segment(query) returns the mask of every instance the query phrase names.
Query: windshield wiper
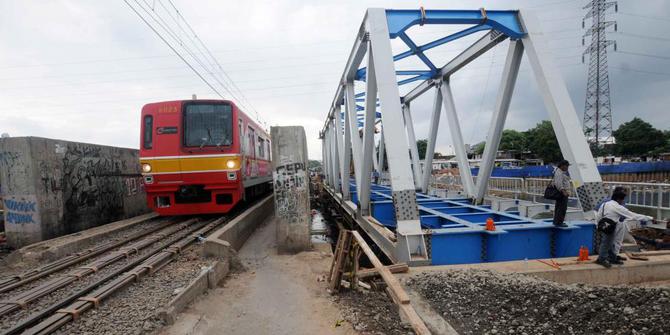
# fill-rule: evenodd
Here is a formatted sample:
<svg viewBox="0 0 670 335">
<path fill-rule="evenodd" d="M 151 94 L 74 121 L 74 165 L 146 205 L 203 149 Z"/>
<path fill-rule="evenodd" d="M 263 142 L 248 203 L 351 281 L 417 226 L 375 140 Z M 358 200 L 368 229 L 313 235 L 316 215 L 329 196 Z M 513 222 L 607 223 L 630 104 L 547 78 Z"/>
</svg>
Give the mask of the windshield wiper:
<svg viewBox="0 0 670 335">
<path fill-rule="evenodd" d="M 199 148 L 202 149 L 206 143 L 211 142 L 212 138 L 211 133 L 211 129 L 209 128 L 207 128 L 207 133 L 208 137 L 206 139 L 204 138 L 202 139 L 203 141 Z"/>
</svg>

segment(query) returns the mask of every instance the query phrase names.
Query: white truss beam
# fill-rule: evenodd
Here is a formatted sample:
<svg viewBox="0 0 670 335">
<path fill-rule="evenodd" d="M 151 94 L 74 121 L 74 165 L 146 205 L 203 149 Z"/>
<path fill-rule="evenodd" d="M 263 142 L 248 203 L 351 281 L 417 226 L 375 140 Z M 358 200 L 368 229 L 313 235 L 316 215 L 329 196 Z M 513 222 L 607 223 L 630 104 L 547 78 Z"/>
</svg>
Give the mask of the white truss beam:
<svg viewBox="0 0 670 335">
<path fill-rule="evenodd" d="M 502 80 L 498 94 L 494 111 L 486 140 L 486 144 L 482 158 L 478 175 L 476 189 L 476 195 L 475 199 L 477 203 L 481 203 L 487 191 L 489 179 L 493 170 L 497 153 L 508 112 L 523 53 L 523 46 L 520 41 L 510 41 L 510 43 L 503 71 Z"/>
<path fill-rule="evenodd" d="M 465 194 L 469 197 L 474 197 L 475 192 L 471 172 L 463 139 L 460 124 L 456 110 L 454 101 L 449 82 L 444 80 L 440 87 L 444 107 L 450 131 L 450 135 L 454 146 L 457 160 L 459 167 L 460 176 Z"/>
</svg>

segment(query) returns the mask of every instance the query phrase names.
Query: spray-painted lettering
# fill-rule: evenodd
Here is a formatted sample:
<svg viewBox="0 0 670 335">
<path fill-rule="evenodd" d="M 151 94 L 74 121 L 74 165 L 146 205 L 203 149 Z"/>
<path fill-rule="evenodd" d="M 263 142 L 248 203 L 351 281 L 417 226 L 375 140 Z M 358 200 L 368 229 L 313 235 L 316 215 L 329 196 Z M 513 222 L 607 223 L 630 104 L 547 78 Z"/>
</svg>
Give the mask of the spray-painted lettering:
<svg viewBox="0 0 670 335">
<path fill-rule="evenodd" d="M 5 219 L 6 223 L 11 224 L 17 224 L 36 223 L 33 216 L 37 211 L 36 205 L 36 201 L 32 200 L 18 199 L 5 199 L 3 200 L 5 211 L 6 209 Z"/>
</svg>

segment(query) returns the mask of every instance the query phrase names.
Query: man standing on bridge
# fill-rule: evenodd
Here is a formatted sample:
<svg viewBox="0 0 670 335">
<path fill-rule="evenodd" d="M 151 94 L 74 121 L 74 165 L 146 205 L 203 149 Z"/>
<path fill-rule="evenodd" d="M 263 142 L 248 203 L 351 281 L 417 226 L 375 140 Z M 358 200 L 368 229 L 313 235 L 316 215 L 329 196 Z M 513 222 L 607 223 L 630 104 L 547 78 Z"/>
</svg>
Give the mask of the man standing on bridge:
<svg viewBox="0 0 670 335">
<path fill-rule="evenodd" d="M 568 227 L 564 222 L 567 210 L 569 197 L 572 186 L 570 178 L 567 173 L 570 163 L 566 160 L 562 160 L 557 166 L 554 171 L 553 184 L 560 192 L 560 196 L 555 201 L 553 224 L 558 227 Z"/>
</svg>

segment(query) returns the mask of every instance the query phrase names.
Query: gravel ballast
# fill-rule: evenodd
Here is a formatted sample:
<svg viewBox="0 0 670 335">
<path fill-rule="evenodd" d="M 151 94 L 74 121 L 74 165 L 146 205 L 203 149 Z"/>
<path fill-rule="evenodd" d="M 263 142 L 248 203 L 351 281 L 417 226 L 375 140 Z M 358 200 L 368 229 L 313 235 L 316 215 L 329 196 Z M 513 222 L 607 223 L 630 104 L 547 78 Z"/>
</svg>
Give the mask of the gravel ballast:
<svg viewBox="0 0 670 335">
<path fill-rule="evenodd" d="M 387 294 L 379 291 L 370 291 L 364 290 L 354 291 L 346 289 L 342 289 L 340 293 L 335 296 L 335 300 L 338 304 L 346 321 L 350 323 L 355 330 L 362 334 L 370 334 L 401 335 L 414 334 L 410 325 L 402 323 L 399 315 L 398 306 L 394 304 Z"/>
<path fill-rule="evenodd" d="M 181 253 L 179 257 L 157 272 L 121 290 L 102 303 L 99 308 L 86 313 L 78 321 L 69 323 L 57 331 L 56 334 L 79 334 L 83 335 L 104 334 L 110 335 L 154 333 L 163 326 L 158 314 L 171 300 L 193 280 L 198 276 L 203 269 L 210 265 L 214 261 L 201 259 L 202 245 L 196 245 L 188 248 Z"/>
<path fill-rule="evenodd" d="M 593 286 L 581 284 L 560 284 L 530 276 L 479 270 L 455 270 L 451 271 L 421 273 L 406 279 L 406 284 L 419 293 L 461 334 L 670 334 L 670 288 L 650 288 L 627 286 Z"/>
</svg>

